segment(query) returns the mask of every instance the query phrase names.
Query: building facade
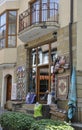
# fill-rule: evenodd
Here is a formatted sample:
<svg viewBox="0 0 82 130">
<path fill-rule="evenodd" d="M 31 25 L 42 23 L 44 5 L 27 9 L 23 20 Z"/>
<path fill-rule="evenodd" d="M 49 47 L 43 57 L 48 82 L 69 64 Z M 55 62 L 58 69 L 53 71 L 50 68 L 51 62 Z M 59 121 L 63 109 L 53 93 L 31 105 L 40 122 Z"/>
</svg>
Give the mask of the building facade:
<svg viewBox="0 0 82 130">
<path fill-rule="evenodd" d="M 72 72 L 72 68 L 75 67 L 76 71 L 76 79 L 77 101 L 77 111 L 76 113 L 77 117 L 77 121 L 82 122 L 82 103 L 81 105 L 82 99 L 82 87 L 81 89 L 82 83 L 82 70 L 81 63 L 82 65 L 81 52 L 82 47 L 81 42 L 82 22 L 82 18 L 81 9 L 82 1 L 80 0 L 42 0 L 14 0 L 13 1 L 5 0 L 4 1 L 0 0 L 0 28 L 1 32 L 0 37 L 0 78 L 0 98 L 2 108 L 8 100 L 25 100 L 26 94 L 31 91 L 36 93 L 36 100 L 41 103 L 47 103 L 45 96 L 45 92 L 50 92 L 54 94 L 55 98 L 59 100 L 62 105 L 66 106 L 65 102 L 68 102 L 68 96 L 70 83 L 70 79 Z"/>
</svg>

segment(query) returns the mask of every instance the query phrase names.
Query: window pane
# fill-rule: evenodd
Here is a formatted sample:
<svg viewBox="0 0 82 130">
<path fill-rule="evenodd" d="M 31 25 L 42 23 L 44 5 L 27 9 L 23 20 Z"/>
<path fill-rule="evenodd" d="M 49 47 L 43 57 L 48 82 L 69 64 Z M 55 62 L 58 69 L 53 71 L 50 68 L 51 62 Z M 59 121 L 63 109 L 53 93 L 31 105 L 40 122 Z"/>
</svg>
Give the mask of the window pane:
<svg viewBox="0 0 82 130">
<path fill-rule="evenodd" d="M 8 36 L 8 47 L 15 47 L 16 45 L 16 36 Z"/>
<path fill-rule="evenodd" d="M 55 62 L 57 51 L 57 47 L 56 49 L 57 43 L 55 42 L 51 44 L 51 62 Z"/>
<path fill-rule="evenodd" d="M 36 64 L 36 48 L 33 48 L 32 51 L 32 66 L 35 66 Z"/>
<path fill-rule="evenodd" d="M 8 34 L 12 34 L 10 35 L 15 34 L 16 34 L 16 24 L 9 24 Z"/>
<path fill-rule="evenodd" d="M 48 6 L 47 5 L 49 4 L 45 3 L 42 3 L 42 21 L 46 21 L 47 19 L 48 13 L 47 15 L 48 10 Z"/>
<path fill-rule="evenodd" d="M 39 19 L 40 7 L 39 1 L 35 2 L 34 5 L 33 3 L 31 8 L 32 10 L 32 23 L 36 23 L 39 22 Z"/>
<path fill-rule="evenodd" d="M 40 64 L 44 64 L 49 63 L 49 45 L 47 44 L 42 46 L 41 47 L 41 52 L 37 54 L 39 54 L 39 57 L 38 55 L 39 58 L 39 62 Z"/>
<path fill-rule="evenodd" d="M 4 26 L 0 28 L 0 38 L 5 37 L 6 33 L 6 26 Z"/>
<path fill-rule="evenodd" d="M 42 3 L 47 3 L 49 1 L 45 0 L 42 0 Z"/>
<path fill-rule="evenodd" d="M 16 11 L 9 11 L 9 22 L 16 22 Z"/>
<path fill-rule="evenodd" d="M 0 48 L 5 48 L 5 38 L 3 39 L 1 39 L 0 42 Z"/>
<path fill-rule="evenodd" d="M 32 88 L 35 93 L 36 89 L 35 91 L 36 86 L 36 68 L 32 68 Z"/>
<path fill-rule="evenodd" d="M 50 2 L 54 2 L 59 3 L 59 0 L 50 0 Z"/>
<path fill-rule="evenodd" d="M 1 14 L 0 21 L 0 26 L 4 25 L 5 23 L 6 25 L 6 14 L 5 12 L 2 16 Z"/>
<path fill-rule="evenodd" d="M 42 64 L 42 50 L 39 46 L 38 49 L 38 64 Z"/>
</svg>

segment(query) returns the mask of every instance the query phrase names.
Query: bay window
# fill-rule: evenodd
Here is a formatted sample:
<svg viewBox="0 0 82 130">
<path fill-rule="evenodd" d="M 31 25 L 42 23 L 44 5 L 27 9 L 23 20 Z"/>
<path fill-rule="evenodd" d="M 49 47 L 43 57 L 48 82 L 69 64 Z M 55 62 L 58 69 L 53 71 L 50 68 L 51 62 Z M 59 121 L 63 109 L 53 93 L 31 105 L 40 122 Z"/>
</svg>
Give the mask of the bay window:
<svg viewBox="0 0 82 130">
<path fill-rule="evenodd" d="M 1 14 L 0 19 L 0 49 L 5 48 L 16 47 L 17 32 L 17 11 L 15 10 L 10 10 L 12 11 L 8 10 L 6 11 L 4 12 L 6 13 Z"/>
</svg>

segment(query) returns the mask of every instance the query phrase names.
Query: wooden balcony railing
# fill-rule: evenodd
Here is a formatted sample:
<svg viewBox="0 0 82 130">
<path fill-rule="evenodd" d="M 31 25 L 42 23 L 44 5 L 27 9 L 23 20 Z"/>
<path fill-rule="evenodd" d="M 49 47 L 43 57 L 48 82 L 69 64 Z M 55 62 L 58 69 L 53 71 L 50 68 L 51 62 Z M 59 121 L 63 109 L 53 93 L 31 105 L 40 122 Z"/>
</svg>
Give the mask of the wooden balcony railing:
<svg viewBox="0 0 82 130">
<path fill-rule="evenodd" d="M 44 22 L 49 22 L 47 23 L 51 22 L 55 22 L 58 23 L 58 3 L 53 2 L 48 4 L 46 3 L 41 4 L 43 5 L 35 4 L 35 6 L 28 9 L 19 15 L 19 32 L 20 32 L 32 25 L 40 24 Z"/>
</svg>

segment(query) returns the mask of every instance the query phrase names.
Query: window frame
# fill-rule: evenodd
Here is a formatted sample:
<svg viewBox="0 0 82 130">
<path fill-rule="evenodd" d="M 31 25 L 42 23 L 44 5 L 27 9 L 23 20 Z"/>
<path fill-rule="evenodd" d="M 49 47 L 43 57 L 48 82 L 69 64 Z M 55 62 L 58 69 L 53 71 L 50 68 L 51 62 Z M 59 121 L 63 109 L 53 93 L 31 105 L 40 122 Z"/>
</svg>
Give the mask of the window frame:
<svg viewBox="0 0 82 130">
<path fill-rule="evenodd" d="M 5 10 L 3 13 L 0 14 L 0 19 L 2 15 L 6 13 L 6 21 L 4 25 L 5 27 L 6 25 L 6 29 L 5 40 L 5 47 L 4 48 L 15 48 L 17 45 L 17 16 L 18 14 L 17 9 L 13 9 L 9 10 Z M 16 31 L 15 34 L 8 34 L 9 28 L 9 11 L 16 11 L 16 21 L 11 23 L 11 24 L 15 23 L 16 27 Z M 8 45 L 8 36 L 15 36 L 16 38 L 16 42 L 15 46 L 10 45 L 12 46 L 10 47 Z M 0 49 L 4 49 L 3 48 L 2 46 Z M 2 27 L 1 25 L 0 28 Z M 1 41 L 1 37 L 0 39 Z"/>
</svg>

